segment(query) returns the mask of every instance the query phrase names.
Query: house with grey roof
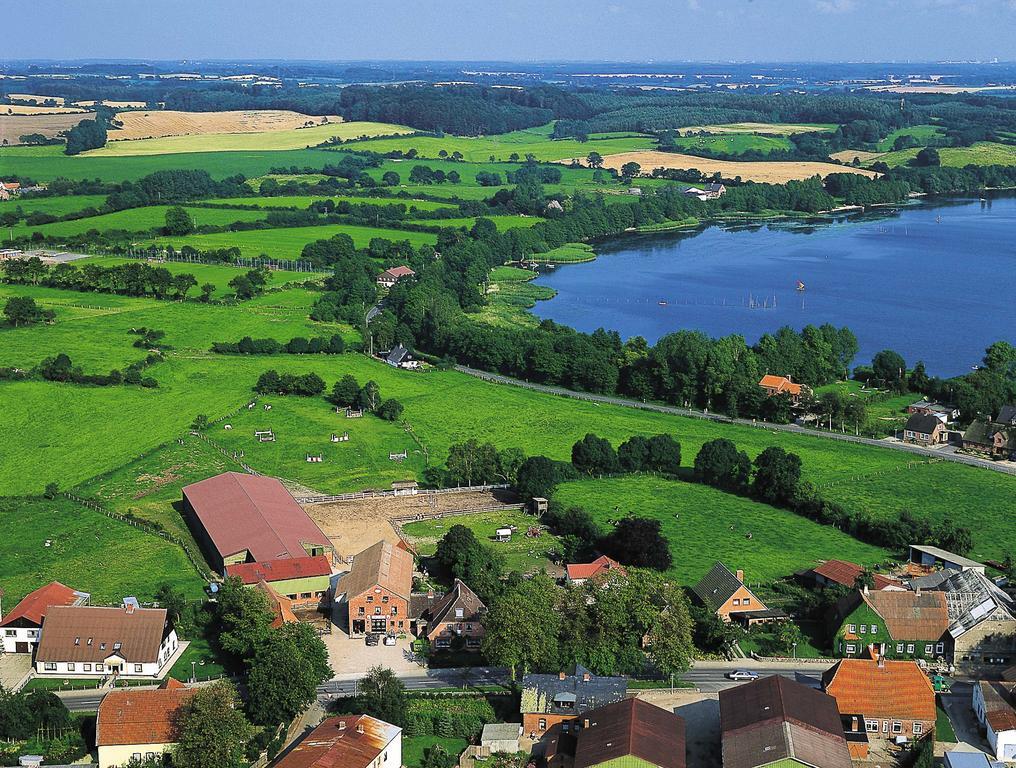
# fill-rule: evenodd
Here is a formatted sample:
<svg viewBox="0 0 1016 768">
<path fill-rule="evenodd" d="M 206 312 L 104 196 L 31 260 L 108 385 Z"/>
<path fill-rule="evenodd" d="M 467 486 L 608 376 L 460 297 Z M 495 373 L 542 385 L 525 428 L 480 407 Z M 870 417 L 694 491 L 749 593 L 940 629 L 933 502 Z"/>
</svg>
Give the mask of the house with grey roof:
<svg viewBox="0 0 1016 768">
<path fill-rule="evenodd" d="M 935 546 L 912 544 L 909 547 L 909 559 L 911 563 L 929 568 L 935 568 L 939 567 L 954 570 L 963 570 L 972 569 L 977 570 L 983 574 L 985 570 L 985 565 L 971 559 Z"/>
<path fill-rule="evenodd" d="M 713 611 L 724 621 L 736 620 L 749 625 L 788 618 L 786 614 L 780 611 L 771 610 L 744 584 L 744 571 L 731 572 L 723 563 L 718 561 L 708 573 L 691 589 L 704 606 Z"/>
<path fill-rule="evenodd" d="M 618 676 L 598 676 L 577 664 L 572 673 L 562 671 L 558 674 L 528 674 L 523 677 L 520 705 L 524 733 L 533 738 L 539 738 L 555 725 L 573 720 L 590 710 L 625 699 L 627 689 L 627 678 Z"/>
<path fill-rule="evenodd" d="M 903 441 L 924 446 L 937 445 L 947 440 L 947 433 L 944 423 L 934 415 L 929 413 L 912 413 L 908 419 L 903 429 Z"/>
<path fill-rule="evenodd" d="M 954 660 L 956 667 L 974 669 L 986 666 L 1004 665 L 1016 660 L 1016 601 L 981 572 L 973 569 L 962 571 L 944 571 L 950 574 L 935 590 L 944 593 L 950 622 L 948 632 L 952 639 Z"/>
</svg>

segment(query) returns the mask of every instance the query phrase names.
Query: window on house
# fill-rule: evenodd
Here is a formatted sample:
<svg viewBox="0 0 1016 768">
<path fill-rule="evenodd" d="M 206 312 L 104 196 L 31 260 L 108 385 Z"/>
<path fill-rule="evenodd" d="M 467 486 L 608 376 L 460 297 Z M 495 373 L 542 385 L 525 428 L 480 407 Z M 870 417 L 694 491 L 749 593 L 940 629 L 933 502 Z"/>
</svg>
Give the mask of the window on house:
<svg viewBox="0 0 1016 768">
<path fill-rule="evenodd" d="M 852 634 L 856 634 L 856 625 L 854 624 L 849 624 L 848 627 L 848 632 Z"/>
<path fill-rule="evenodd" d="M 77 646 L 81 645 L 80 644 L 80 637 L 75 637 L 74 641 L 74 645 Z"/>
<path fill-rule="evenodd" d="M 846 655 L 852 655 L 856 653 L 856 645 L 852 644 L 846 644 Z"/>
<path fill-rule="evenodd" d="M 134 667 L 134 672 L 139 674 L 142 673 L 143 668 L 141 664 L 135 664 Z"/>
<path fill-rule="evenodd" d="M 909 654 L 913 654 L 915 650 L 915 645 L 912 643 L 908 643 L 907 646 L 906 652 Z"/>
<path fill-rule="evenodd" d="M 456 608 L 455 611 L 455 618 L 460 619 L 464 617 L 464 610 L 461 608 Z"/>
<path fill-rule="evenodd" d="M 904 651 L 904 644 L 902 643 L 897 643 L 896 648 L 896 652 L 902 654 Z"/>
<path fill-rule="evenodd" d="M 547 726 L 547 722 L 545 718 L 540 718 L 539 721 L 539 729 L 541 730 L 545 730 Z"/>
<path fill-rule="evenodd" d="M 390 598 L 388 598 L 390 597 L 386 595 L 382 597 L 382 603 L 388 603 Z"/>
<path fill-rule="evenodd" d="M 74 672 L 75 670 L 75 663 L 68 663 L 67 666 L 67 671 L 70 672 Z"/>
<path fill-rule="evenodd" d="M 106 643 L 101 643 L 100 646 L 100 650 L 104 651 L 106 648 Z"/>
<path fill-rule="evenodd" d="M 381 615 L 381 607 L 375 607 L 374 612 L 375 615 Z"/>
<path fill-rule="evenodd" d="M 46 662 L 44 665 L 44 671 L 56 671 L 57 667 L 56 663 L 50 662 Z"/>
<path fill-rule="evenodd" d="M 934 645 L 930 643 L 925 645 L 924 649 L 924 653 L 927 655 L 932 655 L 934 652 Z"/>
<path fill-rule="evenodd" d="M 16 630 L 10 629 L 6 629 L 5 632 L 5 636 L 8 637 L 15 637 L 16 635 Z"/>
<path fill-rule="evenodd" d="M 902 722 L 894 721 L 891 726 L 893 734 L 898 734 L 902 733 L 903 728 L 902 727 Z"/>
<path fill-rule="evenodd" d="M 878 626 L 873 624 L 870 628 L 870 632 L 873 634 L 876 634 L 878 630 Z"/>
<path fill-rule="evenodd" d="M 103 672 L 104 670 L 104 665 L 100 663 L 96 663 L 94 668 L 96 673 L 97 672 Z"/>
<path fill-rule="evenodd" d="M 740 606 L 741 602 L 739 598 L 735 598 L 733 601 L 733 605 L 736 606 Z"/>
<path fill-rule="evenodd" d="M 391 615 L 395 616 L 396 615 L 398 614 L 398 607 L 399 606 L 393 605 L 391 609 Z"/>
<path fill-rule="evenodd" d="M 860 628 L 860 634 L 865 634 L 867 630 L 867 625 L 863 624 L 861 624 L 859 630 Z"/>
<path fill-rule="evenodd" d="M 913 722 L 913 731 L 914 735 L 918 735 L 922 734 L 923 730 L 923 724 L 919 722 Z"/>
<path fill-rule="evenodd" d="M 744 598 L 741 604 L 745 606 L 750 605 L 751 601 L 750 598 Z"/>
<path fill-rule="evenodd" d="M 92 665 L 88 663 L 84 663 L 86 664 L 83 664 L 83 671 L 86 672 L 91 672 L 92 668 Z"/>
<path fill-rule="evenodd" d="M 31 639 L 37 639 L 39 636 L 39 630 L 29 630 L 27 633 L 28 638 Z"/>
<path fill-rule="evenodd" d="M 871 720 L 865 722 L 866 731 L 871 732 L 877 733 L 879 729 L 879 725 L 877 721 L 869 721 Z"/>
<path fill-rule="evenodd" d="M 373 596 L 368 596 L 367 598 L 367 602 L 370 603 L 374 602 L 373 601 Z"/>
<path fill-rule="evenodd" d="M 138 761 L 142 760 L 142 753 L 138 752 L 139 753 L 133 753 L 132 755 L 132 759 Z"/>
<path fill-rule="evenodd" d="M 940 642 L 936 644 L 936 653 L 941 655 L 944 651 L 944 643 Z"/>
<path fill-rule="evenodd" d="M 301 599 L 308 599 L 312 597 L 312 595 L 309 591 L 305 593 L 301 593 L 300 596 Z"/>
<path fill-rule="evenodd" d="M 358 615 L 362 616 L 365 614 L 365 610 L 363 606 L 359 606 L 361 607 L 358 607 Z"/>
</svg>

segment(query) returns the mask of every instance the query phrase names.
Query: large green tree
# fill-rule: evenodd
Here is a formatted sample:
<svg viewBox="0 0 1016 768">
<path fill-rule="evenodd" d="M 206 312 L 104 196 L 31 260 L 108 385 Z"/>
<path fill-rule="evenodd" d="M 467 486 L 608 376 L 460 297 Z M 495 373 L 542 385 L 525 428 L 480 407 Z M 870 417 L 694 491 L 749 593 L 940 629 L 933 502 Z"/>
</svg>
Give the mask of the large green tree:
<svg viewBox="0 0 1016 768">
<path fill-rule="evenodd" d="M 407 698 L 404 684 L 397 678 L 391 669 L 379 666 L 375 666 L 369 669 L 366 675 L 359 683 L 358 708 L 363 712 L 381 720 L 403 727 L 407 720 Z"/>
<path fill-rule="evenodd" d="M 8 299 L 4 307 L 4 315 L 10 324 L 17 327 L 34 323 L 47 319 L 51 319 L 54 315 L 52 311 L 42 310 L 31 297 L 14 296 Z"/>
<path fill-rule="evenodd" d="M 178 739 L 172 755 L 174 768 L 240 768 L 248 765 L 245 755 L 245 745 L 253 736 L 253 729 L 244 716 L 236 690 L 229 682 L 219 681 L 207 687 L 200 688 L 182 708 L 178 721 Z"/>
<path fill-rule="evenodd" d="M 316 688 L 333 673 L 328 664 L 327 650 L 313 628 L 308 624 L 297 622 L 288 624 L 270 632 L 265 642 L 258 645 L 248 667 L 247 685 L 248 693 L 247 710 L 253 722 L 268 726 L 286 723 L 316 700 Z"/>
<path fill-rule="evenodd" d="M 230 577 L 225 580 L 218 593 L 217 613 L 220 625 L 219 642 L 224 650 L 240 659 L 250 659 L 257 649 L 268 641 L 274 616 L 266 596 L 258 590 L 247 588 L 238 577 Z"/>
<path fill-rule="evenodd" d="M 502 594 L 491 606 L 484 623 L 486 632 L 482 646 L 484 654 L 493 663 L 509 667 L 513 681 L 521 673 L 536 669 L 547 670 L 555 668 L 558 663 L 558 630 L 561 619 L 557 611 L 557 588 L 552 579 L 542 572 L 530 579 L 517 578 L 510 581 Z"/>
<path fill-rule="evenodd" d="M 166 235 L 173 236 L 180 236 L 189 234 L 193 232 L 195 228 L 193 219 L 188 211 L 184 208 L 180 206 L 172 206 L 166 210 L 164 231 Z"/>
</svg>

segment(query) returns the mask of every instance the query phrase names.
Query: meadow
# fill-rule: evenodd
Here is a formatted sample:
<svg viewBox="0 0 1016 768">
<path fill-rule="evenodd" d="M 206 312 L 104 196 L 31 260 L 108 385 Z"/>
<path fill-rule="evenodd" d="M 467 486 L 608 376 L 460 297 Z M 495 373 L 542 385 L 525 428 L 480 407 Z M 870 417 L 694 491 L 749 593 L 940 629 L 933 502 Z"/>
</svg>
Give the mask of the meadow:
<svg viewBox="0 0 1016 768">
<path fill-rule="evenodd" d="M 749 582 L 770 581 L 834 556 L 865 565 L 875 564 L 888 559 L 889 552 L 865 544 L 834 528 L 816 523 L 792 513 L 697 483 L 641 475 L 627 477 L 569 482 L 559 487 L 553 498 L 567 507 L 578 506 L 589 512 L 604 533 L 612 529 L 611 521 L 630 515 L 659 520 L 663 534 L 670 544 L 673 560 L 670 572 L 681 584 L 694 585 L 719 559 L 732 570 L 743 569 Z"/>
<path fill-rule="evenodd" d="M 738 155 L 750 151 L 756 151 L 764 153 L 793 150 L 794 146 L 790 140 L 782 136 L 768 136 L 749 133 L 724 133 L 719 135 L 703 136 L 687 136 L 675 138 L 674 142 L 676 146 L 686 151 L 705 150 L 715 153 L 724 153 L 732 155 Z"/>
<path fill-rule="evenodd" d="M 103 205 L 106 199 L 106 195 L 61 195 L 49 197 L 16 197 L 6 201 L 0 201 L 0 213 L 12 213 L 20 209 L 26 214 L 37 212 L 60 216 L 90 208 L 97 208 Z"/>
<path fill-rule="evenodd" d="M 31 227 L 22 222 L 13 227 L 15 237 L 31 236 L 37 232 L 48 237 L 71 237 L 90 231 L 124 230 L 130 232 L 139 232 L 164 227 L 166 212 L 170 207 L 163 205 L 128 209 L 84 218 L 57 222 Z M 219 209 L 195 207 L 188 207 L 187 210 L 194 222 L 195 226 L 225 226 L 237 221 L 255 221 L 262 220 L 267 216 L 266 212 L 234 209 Z"/>
<path fill-rule="evenodd" d="M 1016 146 L 991 142 L 979 142 L 967 147 L 944 147 L 938 148 L 942 166 L 962 168 L 968 165 L 1016 165 Z M 918 154 L 919 148 L 895 151 L 880 155 L 875 159 L 893 167 L 906 164 Z"/>
<path fill-rule="evenodd" d="M 877 148 L 879 152 L 887 152 L 892 151 L 895 141 L 899 138 L 905 136 L 911 137 L 920 142 L 925 143 L 931 140 L 944 136 L 944 132 L 941 127 L 933 125 L 919 125 L 894 130 L 878 143 Z"/>
<path fill-rule="evenodd" d="M 540 254 L 537 259 L 542 263 L 571 263 L 591 261 L 595 259 L 596 255 L 591 245 L 580 243 L 570 243 Z"/>
<path fill-rule="evenodd" d="M 515 228 L 526 228 L 531 227 L 543 221 L 541 217 L 522 215 L 491 215 L 483 217 L 492 222 L 499 232 Z M 430 219 L 407 219 L 405 223 L 424 226 L 462 228 L 471 229 L 475 224 L 478 217 L 454 217 L 452 218 Z"/>
<path fill-rule="evenodd" d="M 362 204 L 382 206 L 401 204 L 408 210 L 431 211 L 455 208 L 455 206 L 443 202 L 396 197 L 388 197 L 382 198 L 368 197 L 332 196 L 331 197 L 291 195 L 266 197 L 257 196 L 234 198 L 214 198 L 198 202 L 219 206 L 253 206 L 261 208 L 292 208 L 305 209 L 315 202 L 330 200 L 336 203 L 345 202 L 355 205 Z"/>
</svg>

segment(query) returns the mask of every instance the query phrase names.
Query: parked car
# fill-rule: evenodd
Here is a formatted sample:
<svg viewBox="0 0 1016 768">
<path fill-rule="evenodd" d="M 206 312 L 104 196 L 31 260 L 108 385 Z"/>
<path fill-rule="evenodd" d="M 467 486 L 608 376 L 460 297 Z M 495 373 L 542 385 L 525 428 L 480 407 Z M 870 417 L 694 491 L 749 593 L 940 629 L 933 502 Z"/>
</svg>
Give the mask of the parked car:
<svg viewBox="0 0 1016 768">
<path fill-rule="evenodd" d="M 384 645 L 388 646 L 392 646 L 396 645 L 397 639 L 394 635 L 386 635 L 384 638 Z"/>
<path fill-rule="evenodd" d="M 759 674 L 750 670 L 740 669 L 736 669 L 725 674 L 727 678 L 733 681 L 752 681 L 757 679 L 761 676 Z"/>
<path fill-rule="evenodd" d="M 367 646 L 377 646 L 379 643 L 379 638 L 378 634 L 374 633 L 368 633 L 365 637 L 365 642 Z"/>
</svg>

